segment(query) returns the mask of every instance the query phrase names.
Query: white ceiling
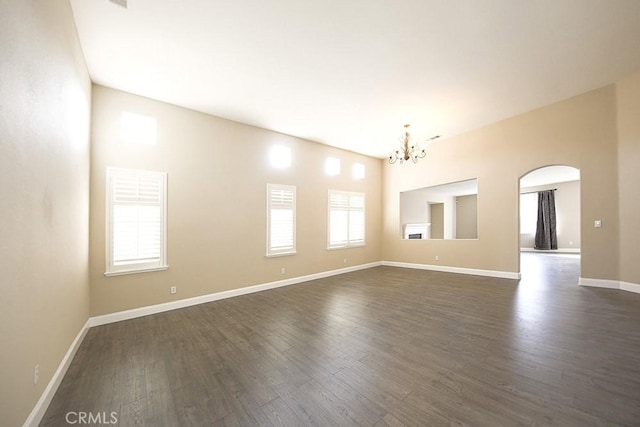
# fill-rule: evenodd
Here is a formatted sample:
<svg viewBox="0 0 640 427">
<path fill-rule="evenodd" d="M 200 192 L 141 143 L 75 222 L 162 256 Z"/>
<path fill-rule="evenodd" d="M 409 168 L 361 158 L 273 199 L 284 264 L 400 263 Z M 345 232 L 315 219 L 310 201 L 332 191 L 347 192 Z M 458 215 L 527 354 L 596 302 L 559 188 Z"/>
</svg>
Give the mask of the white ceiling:
<svg viewBox="0 0 640 427">
<path fill-rule="evenodd" d="M 397 144 L 405 123 L 411 123 L 412 135 L 421 142 L 434 135 L 442 135 L 438 143 L 446 143 L 448 137 L 612 83 L 640 68 L 640 0 L 394 0 L 268 0 L 128 0 L 127 10 L 106 0 L 70 0 L 91 78 L 96 83 L 257 126 L 378 157 L 386 157 Z"/>
</svg>

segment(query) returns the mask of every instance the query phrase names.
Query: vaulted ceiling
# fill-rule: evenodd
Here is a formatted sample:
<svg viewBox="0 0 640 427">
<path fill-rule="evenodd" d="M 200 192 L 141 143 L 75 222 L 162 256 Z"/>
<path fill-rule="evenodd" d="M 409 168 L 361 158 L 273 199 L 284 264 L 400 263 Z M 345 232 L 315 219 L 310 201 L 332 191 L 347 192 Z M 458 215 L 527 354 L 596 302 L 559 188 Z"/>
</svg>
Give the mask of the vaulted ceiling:
<svg viewBox="0 0 640 427">
<path fill-rule="evenodd" d="M 405 123 L 411 123 L 412 135 L 420 142 L 439 134 L 444 144 L 448 137 L 610 84 L 640 68 L 640 0 L 446 0 L 325 0 L 312 2 L 300 0 L 128 0 L 126 9 L 108 0 L 71 0 L 80 40 L 93 82 L 264 128 L 379 157 L 386 157 L 399 141 Z"/>
</svg>

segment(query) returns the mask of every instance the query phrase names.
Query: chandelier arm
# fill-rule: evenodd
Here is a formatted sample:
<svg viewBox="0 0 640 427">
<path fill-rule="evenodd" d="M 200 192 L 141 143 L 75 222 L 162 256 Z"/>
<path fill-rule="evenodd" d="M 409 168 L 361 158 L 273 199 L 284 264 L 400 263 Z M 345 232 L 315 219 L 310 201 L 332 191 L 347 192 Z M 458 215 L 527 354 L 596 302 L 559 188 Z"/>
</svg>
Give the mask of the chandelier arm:
<svg viewBox="0 0 640 427">
<path fill-rule="evenodd" d="M 389 164 L 394 164 L 398 162 L 402 164 L 410 159 L 413 163 L 417 163 L 418 159 L 426 157 L 426 149 L 421 148 L 419 144 L 412 142 L 409 130 L 409 124 L 405 124 L 404 138 L 400 138 L 401 146 L 388 158 Z M 428 139 L 431 140 L 437 138 L 438 136 Z"/>
</svg>

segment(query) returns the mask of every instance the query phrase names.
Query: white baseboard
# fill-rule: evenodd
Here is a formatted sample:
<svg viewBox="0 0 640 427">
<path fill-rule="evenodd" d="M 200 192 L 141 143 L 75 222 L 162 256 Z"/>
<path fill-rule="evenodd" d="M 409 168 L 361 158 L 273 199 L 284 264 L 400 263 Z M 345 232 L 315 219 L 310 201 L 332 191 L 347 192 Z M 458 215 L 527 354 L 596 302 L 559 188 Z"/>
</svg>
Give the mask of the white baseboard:
<svg viewBox="0 0 640 427">
<path fill-rule="evenodd" d="M 560 248 L 553 250 L 540 250 L 532 248 L 520 248 L 521 253 L 522 252 L 526 252 L 545 253 L 565 253 L 574 254 L 572 253 L 579 254 L 580 252 L 580 248 Z"/>
<path fill-rule="evenodd" d="M 302 276 L 261 284 L 220 292 L 144 307 L 92 317 L 90 320 L 90 326 L 97 326 L 154 314 L 233 297 L 276 288 L 323 278 L 346 273 L 374 267 L 382 265 L 381 261 L 372 263 L 364 264 Z"/>
<path fill-rule="evenodd" d="M 613 289 L 620 289 L 620 283 L 619 281 L 600 279 L 595 279 L 579 277 L 579 285 L 583 286 L 594 287 Z"/>
<path fill-rule="evenodd" d="M 176 301 L 93 317 L 89 318 L 72 343 L 49 383 L 22 427 L 35 427 L 40 423 L 68 369 L 72 360 L 90 327 L 121 321 L 195 305 L 237 296 L 304 282 L 379 266 L 381 262 L 364 264 L 333 270 L 267 283 Z"/>
<path fill-rule="evenodd" d="M 383 261 L 382 265 L 387 266 L 418 269 L 453 273 L 462 274 L 483 276 L 519 280 L 521 276 L 520 273 L 512 272 L 477 269 L 437 265 L 433 265 L 388 261 Z"/>
<path fill-rule="evenodd" d="M 395 267 L 418 269 L 520 280 L 520 273 L 434 265 L 421 264 L 387 261 L 381 261 L 317 273 L 236 289 L 150 306 L 103 315 L 89 318 L 72 343 L 40 398 L 23 425 L 23 427 L 36 427 L 42 420 L 78 349 L 90 327 L 102 325 L 191 306 L 214 301 L 276 288 L 384 265 Z M 608 280 L 583 278 L 579 280 L 580 285 L 624 290 L 640 294 L 640 284 Z"/>
<path fill-rule="evenodd" d="M 580 277 L 579 282 L 581 286 L 597 287 L 602 288 L 623 290 L 636 293 L 640 293 L 640 285 L 632 283 L 621 281 L 598 279 L 584 278 Z"/>
<path fill-rule="evenodd" d="M 636 293 L 640 293 L 640 284 L 636 284 L 627 282 L 620 281 L 620 289 L 623 290 L 632 292 Z"/>
<path fill-rule="evenodd" d="M 70 346 L 58 367 L 38 401 L 23 425 L 23 427 L 35 427 L 39 425 L 46 412 L 74 357 L 90 327 L 90 319 L 88 319 Z"/>
</svg>

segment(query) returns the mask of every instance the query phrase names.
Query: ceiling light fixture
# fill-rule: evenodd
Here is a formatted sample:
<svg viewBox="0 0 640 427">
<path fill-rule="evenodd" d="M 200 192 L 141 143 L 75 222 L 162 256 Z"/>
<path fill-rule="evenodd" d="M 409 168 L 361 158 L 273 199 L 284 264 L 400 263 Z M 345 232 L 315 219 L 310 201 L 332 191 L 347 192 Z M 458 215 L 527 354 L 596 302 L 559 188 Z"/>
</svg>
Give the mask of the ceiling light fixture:
<svg viewBox="0 0 640 427">
<path fill-rule="evenodd" d="M 395 150 L 393 154 L 389 156 L 389 163 L 394 164 L 398 160 L 401 164 L 410 159 L 413 163 L 417 163 L 418 159 L 426 157 L 426 150 L 422 148 L 417 144 L 413 142 L 409 132 L 409 124 L 405 124 L 405 134 L 403 139 L 401 137 L 402 145 Z M 440 137 L 438 136 L 434 136 L 428 140 L 430 141 Z"/>
</svg>

